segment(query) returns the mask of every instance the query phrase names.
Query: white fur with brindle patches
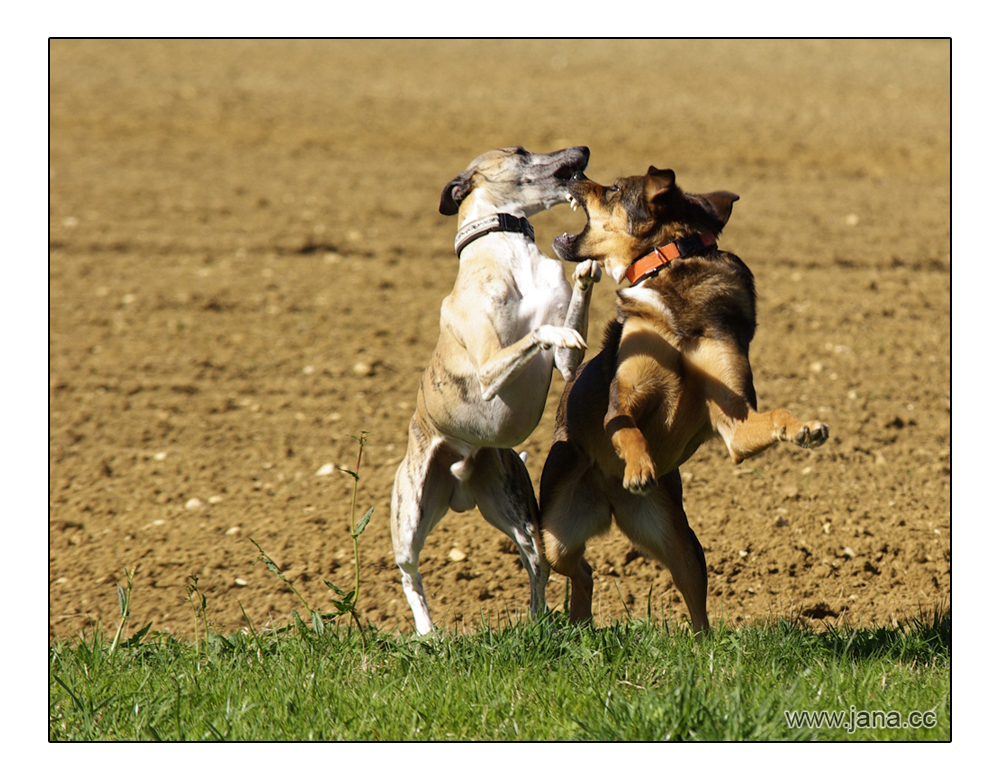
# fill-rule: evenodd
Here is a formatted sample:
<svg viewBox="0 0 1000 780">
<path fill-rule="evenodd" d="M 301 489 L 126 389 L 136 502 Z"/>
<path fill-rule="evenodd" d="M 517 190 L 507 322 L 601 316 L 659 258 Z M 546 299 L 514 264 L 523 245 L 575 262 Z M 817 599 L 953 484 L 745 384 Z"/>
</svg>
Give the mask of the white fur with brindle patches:
<svg viewBox="0 0 1000 780">
<path fill-rule="evenodd" d="M 461 512 L 478 506 L 486 520 L 513 538 L 529 576 L 533 616 L 545 609 L 544 589 L 549 570 L 541 551 L 534 489 L 524 463 L 511 449 L 526 439 L 537 425 L 545 408 L 553 367 L 569 380 L 584 357 L 591 287 L 600 277 L 600 266 L 588 260 L 577 265 L 571 285 L 561 262 L 543 254 L 524 233 L 491 232 L 464 246 L 454 287 L 442 304 L 439 340 L 422 379 L 406 452 L 393 487 L 390 522 L 396 561 L 401 571 L 403 587 L 419 634 L 434 630 L 418 569 L 419 554 L 427 535 L 449 508 Z M 585 166 L 589 152 L 581 147 L 541 156 L 515 146 L 481 155 L 442 191 L 441 213 L 458 214 L 459 228 L 491 214 L 504 213 L 523 218 L 566 201 L 568 177 Z"/>
</svg>

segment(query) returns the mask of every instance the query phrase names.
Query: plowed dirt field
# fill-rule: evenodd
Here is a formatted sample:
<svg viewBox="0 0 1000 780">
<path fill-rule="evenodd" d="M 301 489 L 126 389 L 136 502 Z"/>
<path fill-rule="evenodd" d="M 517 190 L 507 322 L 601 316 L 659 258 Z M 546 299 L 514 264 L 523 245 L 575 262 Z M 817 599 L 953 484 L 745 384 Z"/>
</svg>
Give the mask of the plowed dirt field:
<svg viewBox="0 0 1000 780">
<path fill-rule="evenodd" d="M 353 467 L 358 451 L 351 436 L 367 430 L 358 507 L 376 509 L 361 542 L 362 617 L 389 630 L 411 628 L 388 537 L 389 498 L 420 376 L 437 339 L 439 306 L 455 278 L 454 221 L 436 210 L 443 185 L 486 149 L 517 144 L 542 152 L 582 143 L 592 150 L 588 176 L 602 183 L 655 166 L 674 168 L 681 186 L 695 192 L 726 188 L 741 195 L 721 242 L 755 271 L 759 293 L 759 328 L 751 354 L 760 405 L 828 422 L 831 441 L 813 453 L 785 445 L 736 467 L 715 440 L 682 467 L 688 515 L 705 548 L 709 571 L 709 613 L 714 622 L 797 615 L 813 622 L 887 623 L 951 604 L 951 458 L 950 54 L 948 41 L 55 41 L 51 47 L 50 457 L 49 604 L 52 638 L 117 621 L 115 582 L 136 566 L 132 625 L 189 636 L 195 624 L 185 585 L 195 576 L 216 631 L 244 626 L 241 605 L 257 626 L 286 624 L 300 603 L 257 559 L 256 540 L 316 609 L 329 608 L 328 580 L 346 589 L 355 578 L 348 525 L 352 480 L 334 467 Z M 422 571 L 433 616 L 441 626 L 462 630 L 527 612 L 528 582 L 512 544 L 473 512 L 446 515 L 423 550 Z M 668 573 L 614 531 L 590 546 L 598 624 L 632 615 L 687 616 Z M 564 380 L 555 375 L 543 422 L 523 445 L 536 490 Z M 583 225 L 583 213 L 561 207 L 533 218 L 539 246 Z M 589 336 L 592 350 L 614 309 L 614 283 L 607 275 L 595 291 Z M 560 610 L 566 581 L 554 574 L 547 597 Z"/>
</svg>

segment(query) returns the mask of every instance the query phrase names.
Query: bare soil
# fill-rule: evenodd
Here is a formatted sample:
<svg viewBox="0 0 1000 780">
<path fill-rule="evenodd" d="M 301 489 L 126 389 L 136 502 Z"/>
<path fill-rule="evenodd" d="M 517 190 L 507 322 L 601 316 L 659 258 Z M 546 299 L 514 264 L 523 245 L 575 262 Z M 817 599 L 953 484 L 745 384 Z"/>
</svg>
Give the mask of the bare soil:
<svg viewBox="0 0 1000 780">
<path fill-rule="evenodd" d="M 389 497 L 421 373 L 437 339 L 439 307 L 455 276 L 454 221 L 436 211 L 442 186 L 484 150 L 516 143 L 541 152 L 583 143 L 592 149 L 590 177 L 603 182 L 653 166 L 674 168 L 682 186 L 693 191 L 732 190 L 741 196 L 722 241 L 755 271 L 760 296 L 758 333 L 751 354 L 761 408 L 780 406 L 830 424 L 831 440 L 819 451 L 780 447 L 737 468 L 712 441 L 682 468 L 689 517 L 706 550 L 713 622 L 797 615 L 815 623 L 891 623 L 951 604 L 951 462 L 950 49 L 947 41 L 601 41 L 53 42 L 51 52 L 50 450 L 49 636 L 63 638 L 118 619 L 114 583 L 137 568 L 132 625 L 189 636 L 195 624 L 185 585 L 195 576 L 216 631 L 245 626 L 241 606 L 257 626 L 286 624 L 300 603 L 257 559 L 256 539 L 315 608 L 329 608 L 327 580 L 347 588 L 355 577 L 348 529 L 352 480 L 327 464 L 353 468 L 358 450 L 351 436 L 367 430 L 358 508 L 376 508 L 361 542 L 362 617 L 389 631 L 411 627 L 388 537 Z M 433 616 L 442 625 L 461 631 L 527 612 L 528 584 L 513 546 L 474 512 L 446 515 L 423 551 L 422 570 Z M 634 615 L 686 617 L 669 574 L 614 531 L 591 545 L 598 624 Z M 563 379 L 556 375 L 543 421 L 523 447 L 537 489 Z M 583 214 L 563 207 L 533 218 L 540 247 L 582 226 Z M 614 284 L 607 275 L 595 293 L 589 337 L 593 347 L 614 310 Z M 561 609 L 565 580 L 554 574 L 547 598 Z"/>
</svg>

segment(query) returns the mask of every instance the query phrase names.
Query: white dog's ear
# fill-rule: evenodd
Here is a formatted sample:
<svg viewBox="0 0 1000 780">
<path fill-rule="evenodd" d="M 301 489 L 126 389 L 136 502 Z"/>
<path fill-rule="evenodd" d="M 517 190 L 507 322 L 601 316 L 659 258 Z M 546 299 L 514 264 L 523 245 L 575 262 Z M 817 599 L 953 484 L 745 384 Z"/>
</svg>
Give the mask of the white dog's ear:
<svg viewBox="0 0 1000 780">
<path fill-rule="evenodd" d="M 452 216 L 458 213 L 459 205 L 469 193 L 471 190 L 471 174 L 467 171 L 456 177 L 447 184 L 442 192 L 439 210 L 442 215 Z"/>
</svg>

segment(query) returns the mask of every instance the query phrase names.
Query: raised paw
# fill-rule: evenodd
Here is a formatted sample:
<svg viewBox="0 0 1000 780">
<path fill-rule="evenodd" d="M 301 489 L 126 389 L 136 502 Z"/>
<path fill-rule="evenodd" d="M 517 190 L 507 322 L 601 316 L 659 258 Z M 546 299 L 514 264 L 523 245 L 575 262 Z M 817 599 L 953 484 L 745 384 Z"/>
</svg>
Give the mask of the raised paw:
<svg viewBox="0 0 1000 780">
<path fill-rule="evenodd" d="M 571 328 L 548 325 L 543 325 L 535 330 L 535 341 L 545 349 L 553 347 L 568 349 L 586 349 L 586 343 L 582 336 L 575 330 Z"/>
<path fill-rule="evenodd" d="M 654 464 L 647 458 L 643 458 L 637 464 L 627 463 L 623 481 L 623 487 L 633 494 L 644 495 L 653 490 L 657 484 Z"/>
<path fill-rule="evenodd" d="M 588 259 L 577 264 L 573 274 L 574 283 L 585 290 L 602 279 L 602 274 L 601 265 L 596 261 Z"/>
<path fill-rule="evenodd" d="M 811 421 L 804 424 L 794 435 L 793 440 L 797 445 L 806 448 L 813 448 L 821 446 L 828 439 L 829 433 L 827 425 L 817 421 Z"/>
</svg>

